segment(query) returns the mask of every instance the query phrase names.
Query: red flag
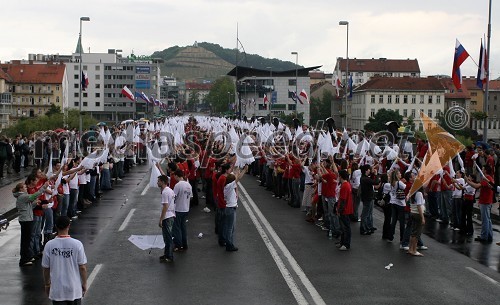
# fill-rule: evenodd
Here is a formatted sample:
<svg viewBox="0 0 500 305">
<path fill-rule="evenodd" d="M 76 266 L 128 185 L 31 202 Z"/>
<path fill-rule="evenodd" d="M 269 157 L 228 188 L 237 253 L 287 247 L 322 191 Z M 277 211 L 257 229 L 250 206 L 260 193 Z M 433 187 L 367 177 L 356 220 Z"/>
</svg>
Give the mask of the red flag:
<svg viewBox="0 0 500 305">
<path fill-rule="evenodd" d="M 128 98 L 132 101 L 135 101 L 134 96 L 134 95 L 127 86 L 124 86 L 121 92 L 124 96 Z"/>
<path fill-rule="evenodd" d="M 308 103 L 310 103 L 310 101 L 306 92 L 305 89 L 302 89 L 302 90 L 299 95 L 303 97 L 307 100 Z"/>
</svg>

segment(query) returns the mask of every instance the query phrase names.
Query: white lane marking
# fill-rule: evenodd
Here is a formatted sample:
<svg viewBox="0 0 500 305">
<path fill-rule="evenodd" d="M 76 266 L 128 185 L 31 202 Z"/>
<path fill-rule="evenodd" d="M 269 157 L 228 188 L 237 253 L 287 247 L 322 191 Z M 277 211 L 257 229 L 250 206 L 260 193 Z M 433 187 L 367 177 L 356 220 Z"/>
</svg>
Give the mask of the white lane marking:
<svg viewBox="0 0 500 305">
<path fill-rule="evenodd" d="M 130 211 L 119 228 L 119 232 L 124 230 L 128 224 L 136 209 L 134 208 L 130 210 Z"/>
<path fill-rule="evenodd" d="M 497 281 L 475 269 L 471 267 L 466 267 L 466 269 L 472 272 L 486 280 L 491 283 L 495 285 L 500 286 L 500 283 Z"/>
<path fill-rule="evenodd" d="M 257 218 L 253 212 L 248 206 L 247 201 L 240 196 L 240 200 L 247 211 L 253 223 L 256 228 L 269 251 L 276 264 L 292 293 L 298 304 L 308 304 L 308 303 L 297 284 L 293 277 L 291 273 L 287 268 L 278 253 L 276 249 L 273 245 L 269 237 L 257 219 Z"/>
<path fill-rule="evenodd" d="M 315 304 L 326 305 L 325 301 L 321 297 L 297 262 L 291 254 L 275 231 L 257 206 L 241 183 L 237 183 L 240 189 L 248 200 L 248 205 L 243 200 L 242 203 L 249 214 L 253 214 L 249 206 L 250 205 L 253 209 L 262 223 L 269 233 L 271 237 L 288 261 L 293 270 L 309 293 Z M 262 231 L 264 234 L 259 230 L 262 238 L 268 247 L 269 248 L 268 244 L 276 251 L 264 231 Z M 285 280 L 294 294 L 291 284 L 288 282 L 293 278 L 288 278 L 284 275 Z M 255 215 L 255 222 L 253 218 L 252 220 L 256 226 L 261 226 L 257 223 Z M 307 302 L 304 298 L 305 303 L 301 303 L 296 297 L 297 302 L 300 304 L 307 304 Z M 276 263 L 278 263 L 275 258 Z"/>
<path fill-rule="evenodd" d="M 18 221 L 14 222 L 10 220 L 9 227 L 4 231 L 0 232 L 0 247 L 2 247 L 7 243 L 15 238 L 19 238 L 20 234 L 21 234 L 20 225 Z"/>
<path fill-rule="evenodd" d="M 150 187 L 149 182 L 148 183 L 145 187 L 141 194 L 141 196 L 144 196 L 146 192 L 147 192 Z"/>
<path fill-rule="evenodd" d="M 87 281 L 87 291 L 89 290 L 93 282 L 100 270 L 102 266 L 102 264 L 97 264 L 94 268 L 92 272 L 88 278 Z"/>
</svg>

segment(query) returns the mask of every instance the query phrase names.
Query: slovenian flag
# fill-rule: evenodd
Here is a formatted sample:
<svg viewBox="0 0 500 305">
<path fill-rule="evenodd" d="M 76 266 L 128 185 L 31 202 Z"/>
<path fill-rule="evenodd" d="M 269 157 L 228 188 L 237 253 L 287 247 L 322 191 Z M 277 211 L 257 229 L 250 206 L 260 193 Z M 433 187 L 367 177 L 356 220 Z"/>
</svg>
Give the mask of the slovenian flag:
<svg viewBox="0 0 500 305">
<path fill-rule="evenodd" d="M 457 90 L 461 89 L 462 78 L 461 75 L 460 67 L 463 62 L 470 56 L 463 46 L 461 44 L 457 38 L 456 43 L 454 58 L 452 74 L 452 78 L 454 85 Z"/>
<path fill-rule="evenodd" d="M 82 91 L 85 91 L 89 84 L 89 81 L 88 76 L 86 72 L 82 71 L 81 74 L 82 78 L 81 76 L 81 85 Z"/>
<path fill-rule="evenodd" d="M 134 96 L 134 95 L 127 86 L 125 86 L 123 87 L 121 92 L 123 96 L 128 98 L 132 101 L 135 101 Z"/>
<path fill-rule="evenodd" d="M 478 68 L 477 79 L 477 87 L 483 89 L 484 84 L 487 82 L 486 69 L 488 61 L 488 58 L 486 50 L 483 46 L 483 43 L 481 39 L 480 55 Z"/>
<path fill-rule="evenodd" d="M 150 103 L 150 101 L 146 94 L 143 92 L 141 92 L 139 96 L 139 97 L 148 103 Z"/>
</svg>

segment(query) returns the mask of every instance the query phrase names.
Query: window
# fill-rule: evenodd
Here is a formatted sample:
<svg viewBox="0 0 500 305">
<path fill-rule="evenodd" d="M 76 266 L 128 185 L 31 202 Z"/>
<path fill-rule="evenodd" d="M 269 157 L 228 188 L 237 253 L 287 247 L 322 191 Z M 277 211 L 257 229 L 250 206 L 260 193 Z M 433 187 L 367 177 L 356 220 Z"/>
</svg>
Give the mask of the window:
<svg viewBox="0 0 500 305">
<path fill-rule="evenodd" d="M 408 115 L 408 111 L 409 110 L 405 109 L 403 111 L 403 117 L 407 117 Z"/>
<path fill-rule="evenodd" d="M 440 101 L 441 96 L 438 95 L 436 98 L 436 104 L 440 104 L 441 99 Z"/>
<path fill-rule="evenodd" d="M 296 86 L 296 79 L 289 79 L 288 82 L 289 86 Z"/>
<path fill-rule="evenodd" d="M 56 89 L 54 90 L 59 91 L 60 89 L 59 85 L 56 85 Z"/>
<path fill-rule="evenodd" d="M 60 99 L 58 95 L 56 98 L 56 103 L 59 103 L 60 101 Z"/>
<path fill-rule="evenodd" d="M 429 95 L 428 100 L 428 104 L 432 104 L 433 102 L 433 96 L 431 95 Z"/>
<path fill-rule="evenodd" d="M 432 117 L 432 109 L 428 109 L 428 115 L 431 119 Z"/>
<path fill-rule="evenodd" d="M 100 107 L 100 102 L 95 102 L 95 106 L 98 107 Z"/>
<path fill-rule="evenodd" d="M 79 88 L 79 84 L 77 83 L 75 83 L 74 86 L 75 89 Z"/>
<path fill-rule="evenodd" d="M 294 110 L 296 110 L 296 105 L 294 104 L 288 104 L 288 110 L 296 111 Z"/>
<path fill-rule="evenodd" d="M 32 93 L 34 93 L 34 86 L 30 85 L 29 87 L 29 91 Z"/>
<path fill-rule="evenodd" d="M 358 72 L 357 71 L 356 76 L 363 76 L 363 72 Z"/>
<path fill-rule="evenodd" d="M 371 102 L 372 104 L 375 103 L 375 95 L 371 95 Z"/>
<path fill-rule="evenodd" d="M 105 66 L 105 70 L 111 70 L 111 66 Z"/>
<path fill-rule="evenodd" d="M 420 95 L 420 104 L 424 104 L 424 95 Z"/>
<path fill-rule="evenodd" d="M 74 70 L 79 70 L 79 65 L 74 65 Z"/>
<path fill-rule="evenodd" d="M 370 115 L 371 117 L 375 117 L 375 109 L 372 108 L 371 111 Z"/>
<path fill-rule="evenodd" d="M 414 119 L 416 116 L 416 110 L 415 109 L 411 109 L 411 115 Z"/>
<path fill-rule="evenodd" d="M 95 93 L 95 97 L 98 98 L 100 98 L 100 93 Z"/>
<path fill-rule="evenodd" d="M 82 97 L 87 98 L 88 97 L 88 93 L 87 92 L 83 92 L 82 95 Z"/>
<path fill-rule="evenodd" d="M 83 102 L 82 106 L 83 105 L 85 107 L 89 106 L 88 105 L 88 103 L 87 102 Z"/>
<path fill-rule="evenodd" d="M 477 96 L 477 92 L 470 92 L 470 95 L 473 96 Z"/>
<path fill-rule="evenodd" d="M 74 106 L 78 107 L 79 106 L 79 102 L 76 102 L 75 100 L 74 105 Z"/>
<path fill-rule="evenodd" d="M 436 111 L 436 117 L 440 117 L 441 115 L 441 111 L 442 110 L 438 109 Z"/>
<path fill-rule="evenodd" d="M 87 65 L 83 65 L 82 68 L 82 69 L 86 71 L 87 69 Z"/>
<path fill-rule="evenodd" d="M 96 74 L 95 77 L 96 80 L 100 80 L 100 75 L 98 74 Z"/>
<path fill-rule="evenodd" d="M 406 104 L 408 103 L 408 97 L 409 96 L 405 95 L 403 97 L 403 103 Z"/>
<path fill-rule="evenodd" d="M 412 72 L 414 73 L 411 73 L 411 76 L 414 77 L 416 76 L 416 73 Z"/>
<path fill-rule="evenodd" d="M 292 98 L 293 96 L 293 92 L 292 91 L 288 91 L 288 98 Z"/>
<path fill-rule="evenodd" d="M 379 95 L 379 104 L 383 104 L 383 95 Z"/>
<path fill-rule="evenodd" d="M 100 71 L 100 66 L 98 65 L 96 65 L 95 68 L 96 71 Z"/>
<path fill-rule="evenodd" d="M 100 89 L 100 84 L 98 83 L 96 83 L 95 86 L 96 89 Z"/>
<path fill-rule="evenodd" d="M 400 96 L 398 95 L 396 95 L 396 98 L 395 103 L 398 104 L 400 103 Z"/>
<path fill-rule="evenodd" d="M 416 103 L 416 95 L 412 95 L 412 98 L 411 103 L 414 104 Z"/>
<path fill-rule="evenodd" d="M 77 92 L 75 92 L 74 95 L 74 97 L 79 97 L 79 93 Z"/>
<path fill-rule="evenodd" d="M 74 79 L 79 79 L 79 75 L 78 74 L 74 74 Z"/>
<path fill-rule="evenodd" d="M 392 104 L 392 95 L 388 95 L 388 104 Z"/>
</svg>

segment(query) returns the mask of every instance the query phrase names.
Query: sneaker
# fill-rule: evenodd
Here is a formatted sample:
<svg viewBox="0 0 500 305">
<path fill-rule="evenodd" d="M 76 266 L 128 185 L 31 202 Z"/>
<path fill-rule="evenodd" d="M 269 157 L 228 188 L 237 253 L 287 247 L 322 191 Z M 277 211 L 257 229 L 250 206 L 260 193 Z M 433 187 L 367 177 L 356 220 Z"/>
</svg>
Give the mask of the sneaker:
<svg viewBox="0 0 500 305">
<path fill-rule="evenodd" d="M 496 245 L 500 246 L 500 242 L 497 242 Z"/>
<path fill-rule="evenodd" d="M 226 251 L 229 252 L 234 252 L 238 251 L 238 248 L 237 247 L 234 247 L 230 248 L 226 248 Z"/>
<path fill-rule="evenodd" d="M 350 249 L 348 248 L 344 245 L 343 245 L 338 249 L 341 251 L 346 251 Z"/>
<path fill-rule="evenodd" d="M 122 181 L 122 179 L 120 178 L 115 179 L 118 181 Z"/>
<path fill-rule="evenodd" d="M 405 246 L 404 245 L 403 250 L 408 251 L 409 250 L 409 246 Z"/>
<path fill-rule="evenodd" d="M 74 215 L 76 216 L 71 217 L 71 219 L 78 219 L 78 216 Z"/>
<path fill-rule="evenodd" d="M 422 246 L 418 246 L 417 249 L 420 250 L 426 250 L 429 248 L 427 246 L 423 245 Z"/>
<path fill-rule="evenodd" d="M 164 256 L 160 256 L 160 262 L 173 262 L 173 259 L 168 258 L 166 255 L 162 255 Z"/>
<path fill-rule="evenodd" d="M 456 228 L 458 227 L 454 228 L 454 231 L 460 231 L 460 228 Z"/>
<path fill-rule="evenodd" d="M 204 212 L 209 213 L 212 211 L 207 207 L 206 206 L 203 210 Z"/>
<path fill-rule="evenodd" d="M 436 218 L 436 222 L 442 223 L 443 221 L 443 220 L 438 218 L 437 220 Z"/>
<path fill-rule="evenodd" d="M 327 227 L 323 226 L 321 226 L 322 231 L 329 231 L 329 229 Z"/>
<path fill-rule="evenodd" d="M 206 196 L 202 196 L 199 198 L 203 199 L 206 199 Z"/>
<path fill-rule="evenodd" d="M 21 267 L 28 266 L 32 266 L 33 264 L 33 262 L 31 261 L 26 261 L 28 262 L 20 263 L 19 266 Z"/>
<path fill-rule="evenodd" d="M 331 230 L 330 229 L 328 233 L 328 237 L 331 241 L 333 238 L 333 234 Z"/>
</svg>

